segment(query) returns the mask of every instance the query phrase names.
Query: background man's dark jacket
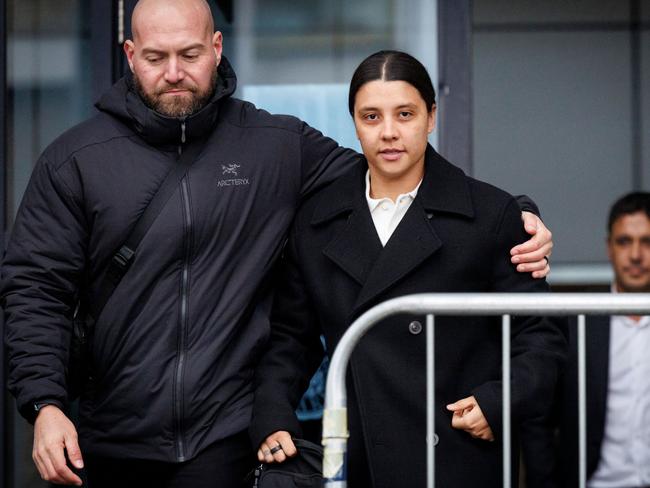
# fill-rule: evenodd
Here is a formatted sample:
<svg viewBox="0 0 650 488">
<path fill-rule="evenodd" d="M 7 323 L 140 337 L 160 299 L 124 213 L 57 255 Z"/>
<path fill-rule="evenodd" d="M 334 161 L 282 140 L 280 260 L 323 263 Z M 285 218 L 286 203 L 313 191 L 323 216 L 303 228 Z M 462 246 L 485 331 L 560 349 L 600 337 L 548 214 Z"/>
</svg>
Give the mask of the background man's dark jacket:
<svg viewBox="0 0 650 488">
<path fill-rule="evenodd" d="M 598 467 L 605 428 L 609 374 L 610 316 L 587 316 L 586 335 L 586 396 L 587 418 L 587 480 L 591 477 Z M 561 385 L 560 396 L 558 400 L 559 415 L 559 433 L 557 462 L 558 468 L 558 486 L 573 487 L 578 485 L 578 419 L 577 330 L 576 323 L 574 319 L 569 328 L 569 361 Z"/>
<path fill-rule="evenodd" d="M 413 203 L 387 244 L 382 249 L 365 198 L 365 161 L 309 200 L 299 212 L 286 251 L 283 284 L 276 296 L 270 348 L 257 371 L 257 385 L 251 433 L 256 445 L 274 430 L 299 431 L 293 410 L 323 350 L 318 339 L 321 329 L 332 352 L 352 320 L 379 302 L 406 294 L 428 292 L 536 292 L 548 290 L 545 282 L 517 272 L 509 259 L 509 248 L 525 239 L 517 202 L 503 191 L 469 177 L 428 148 L 424 180 Z M 426 481 L 425 408 L 425 320 L 423 316 L 399 315 L 384 321 L 365 336 L 353 354 L 350 366 L 349 402 L 350 410 L 350 477 L 355 477 L 366 451 L 374 487 L 423 487 Z M 497 318 L 441 318 L 436 319 L 436 431 L 440 439 L 436 449 L 436 475 L 439 486 L 501 486 L 501 443 L 480 441 L 450 427 L 451 416 L 444 405 L 474 394 L 499 442 L 501 438 L 501 321 Z M 530 318 L 512 322 L 513 411 L 517 418 L 543 413 L 555 387 L 559 368 L 565 356 L 566 341 L 556 325 L 548 319 Z"/>
<path fill-rule="evenodd" d="M 79 430 L 82 450 L 98 455 L 171 461 L 189 459 L 210 443 L 248 428 L 253 397 L 252 379 L 256 358 L 267 341 L 269 301 L 259 290 L 280 249 L 301 197 L 340 174 L 357 156 L 295 118 L 271 115 L 231 96 L 237 84 L 234 73 L 225 58 L 219 67 L 219 81 L 215 95 L 205 108 L 184 120 L 187 145 L 206 137 L 207 145 L 142 242 L 132 265 L 97 320 L 92 348 L 94 382 L 81 400 Z M 10 387 L 24 416 L 34 418 L 33 403 L 45 400 L 63 407 L 67 402 L 65 370 L 76 291 L 81 286 L 91 304 L 111 257 L 118 250 L 176 159 L 182 136 L 181 120 L 160 115 L 145 107 L 128 78 L 118 82 L 98 103 L 100 113 L 61 136 L 45 150 L 34 170 L 14 225 L 2 270 Z"/>
</svg>

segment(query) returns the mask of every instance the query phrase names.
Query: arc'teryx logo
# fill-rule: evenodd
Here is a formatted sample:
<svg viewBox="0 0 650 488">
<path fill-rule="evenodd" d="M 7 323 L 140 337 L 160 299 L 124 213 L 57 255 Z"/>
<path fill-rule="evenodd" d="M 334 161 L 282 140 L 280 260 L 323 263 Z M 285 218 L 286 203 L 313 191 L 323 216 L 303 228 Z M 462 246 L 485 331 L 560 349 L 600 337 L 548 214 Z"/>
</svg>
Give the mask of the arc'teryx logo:
<svg viewBox="0 0 650 488">
<path fill-rule="evenodd" d="M 218 187 L 231 186 L 249 185 L 249 178 L 231 178 L 229 179 L 221 179 L 217 182 Z M 230 175 L 236 177 L 238 176 L 238 170 L 242 165 L 235 163 L 229 163 L 227 164 L 221 164 L 223 176 Z"/>
<path fill-rule="evenodd" d="M 233 176 L 237 176 L 237 170 L 240 166 L 241 165 L 234 163 L 232 163 L 227 165 L 222 165 L 223 174 L 225 175 L 228 174 L 232 174 Z"/>
</svg>

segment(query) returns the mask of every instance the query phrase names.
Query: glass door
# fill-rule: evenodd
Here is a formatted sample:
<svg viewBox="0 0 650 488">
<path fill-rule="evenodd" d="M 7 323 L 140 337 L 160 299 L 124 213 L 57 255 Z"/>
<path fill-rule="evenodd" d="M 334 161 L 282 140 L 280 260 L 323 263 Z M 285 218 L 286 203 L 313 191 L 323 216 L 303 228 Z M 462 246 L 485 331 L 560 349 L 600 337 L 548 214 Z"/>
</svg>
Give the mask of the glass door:
<svg viewBox="0 0 650 488">
<path fill-rule="evenodd" d="M 34 164 L 42 150 L 64 131 L 92 114 L 94 101 L 101 92 L 113 82 L 119 47 L 116 43 L 118 1 L 89 2 L 81 0 L 2 0 L 0 4 L 2 23 L 0 65 L 3 97 L 0 106 L 3 122 L 0 147 L 4 182 L 2 203 L 3 229 L 6 233 L 10 228 Z M 10 488 L 28 488 L 45 486 L 35 469 L 31 458 L 32 434 L 33 430 L 17 413 L 13 399 L 7 394 L 2 374 L 3 408 L 2 466 L 0 465 L 0 484 Z"/>
</svg>

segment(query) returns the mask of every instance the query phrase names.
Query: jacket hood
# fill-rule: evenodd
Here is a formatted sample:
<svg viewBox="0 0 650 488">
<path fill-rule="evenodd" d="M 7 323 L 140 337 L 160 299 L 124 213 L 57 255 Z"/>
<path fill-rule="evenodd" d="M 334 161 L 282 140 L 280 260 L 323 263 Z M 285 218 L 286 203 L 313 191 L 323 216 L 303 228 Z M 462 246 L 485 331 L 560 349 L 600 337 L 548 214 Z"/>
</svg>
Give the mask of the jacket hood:
<svg viewBox="0 0 650 488">
<path fill-rule="evenodd" d="M 126 75 L 115 83 L 99 100 L 95 105 L 97 109 L 119 119 L 130 127 L 150 144 L 177 144 L 181 142 L 181 131 L 180 126 L 181 118 L 165 116 L 147 107 L 134 88 L 133 74 L 129 71 Z M 226 57 L 222 57 L 217 71 L 218 75 L 215 93 L 207 105 L 195 113 L 185 118 L 185 133 L 186 139 L 200 138 L 208 133 L 214 125 L 218 117 L 220 102 L 234 93 L 237 82 L 235 73 Z"/>
</svg>

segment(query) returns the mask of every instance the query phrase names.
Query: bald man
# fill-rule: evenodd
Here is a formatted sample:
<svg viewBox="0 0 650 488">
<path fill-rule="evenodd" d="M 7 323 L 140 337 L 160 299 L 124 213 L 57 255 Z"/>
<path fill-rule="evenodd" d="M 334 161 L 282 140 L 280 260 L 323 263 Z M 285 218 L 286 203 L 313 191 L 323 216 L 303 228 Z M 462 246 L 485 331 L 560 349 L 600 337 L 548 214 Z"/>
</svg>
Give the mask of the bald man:
<svg viewBox="0 0 650 488">
<path fill-rule="evenodd" d="M 23 416 L 34 423 L 33 459 L 43 479 L 60 484 L 82 484 L 78 471 L 85 466 L 91 487 L 115 486 L 198 487 L 237 487 L 256 460 L 246 434 L 251 412 L 254 366 L 269 334 L 270 270 L 281 250 L 288 227 L 302 198 L 341 174 L 359 157 L 295 118 L 271 115 L 231 96 L 236 89 L 236 75 L 222 53 L 222 34 L 214 31 L 210 9 L 204 0 L 140 0 L 133 14 L 133 38 L 123 45 L 132 72 L 118 82 L 97 102 L 98 114 L 59 137 L 39 158 L 19 211 L 2 268 L 2 289 L 10 374 L 8 383 Z M 79 424 L 76 428 L 64 413 L 70 402 L 67 371 L 73 312 L 78 302 L 90 309 L 95 324 L 85 332 L 91 337 L 91 370 L 80 398 Z M 136 248 L 125 250 L 124 243 L 163 181 L 185 151 L 202 148 Z M 550 233 L 530 214 L 524 224 L 534 238 L 512 250 L 521 271 L 543 276 L 549 271 L 544 256 L 550 254 Z M 101 310 L 94 309 L 116 267 L 124 274 Z"/>
</svg>

